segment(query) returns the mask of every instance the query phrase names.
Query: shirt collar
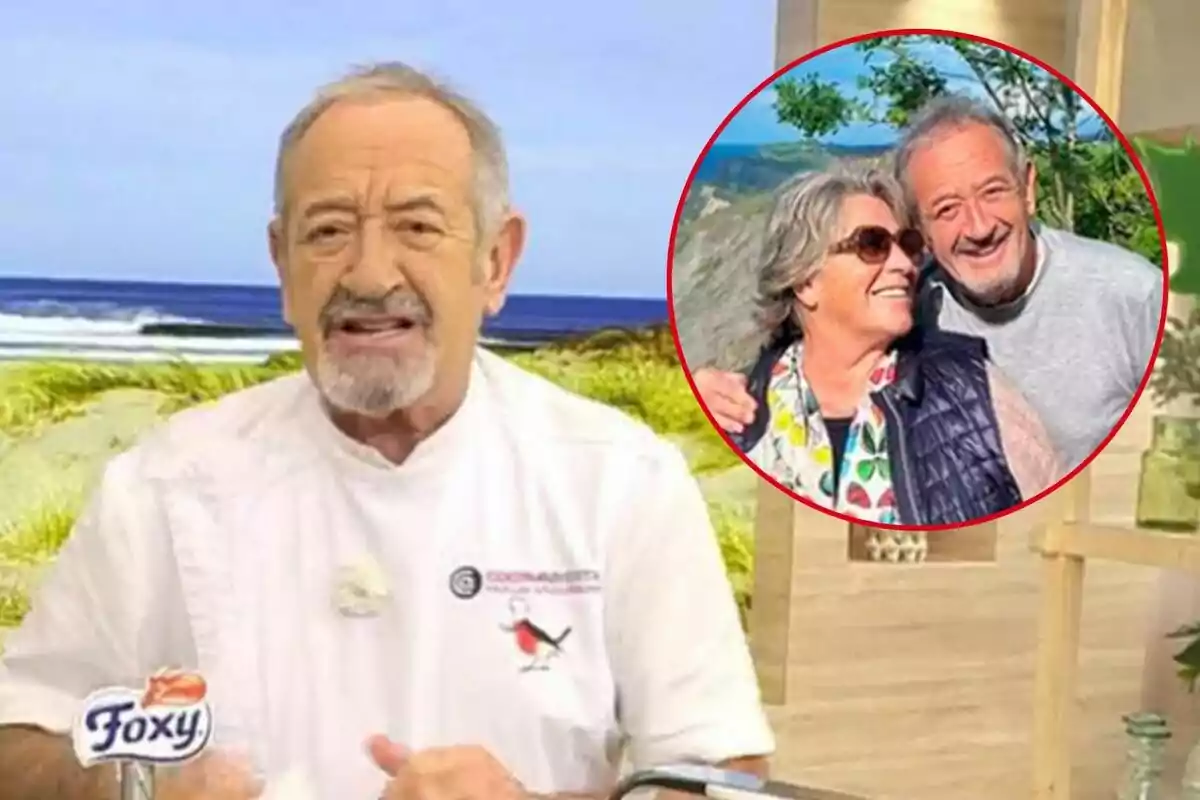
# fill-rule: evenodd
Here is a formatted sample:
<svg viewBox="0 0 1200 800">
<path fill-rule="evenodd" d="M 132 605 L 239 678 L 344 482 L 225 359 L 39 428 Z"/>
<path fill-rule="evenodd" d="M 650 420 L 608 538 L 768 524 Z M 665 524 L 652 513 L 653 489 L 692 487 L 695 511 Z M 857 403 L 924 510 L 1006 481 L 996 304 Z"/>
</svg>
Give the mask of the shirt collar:
<svg viewBox="0 0 1200 800">
<path fill-rule="evenodd" d="M 310 409 L 313 413 L 313 429 L 321 445 L 345 459 L 378 473 L 399 475 L 414 472 L 456 451 L 459 445 L 470 439 L 468 431 L 478 410 L 484 379 L 477 356 L 472 362 L 466 394 L 460 406 L 440 428 L 420 443 L 402 464 L 394 464 L 374 448 L 350 437 L 334 424 L 329 415 L 327 404 L 315 385 L 309 379 Z"/>
</svg>

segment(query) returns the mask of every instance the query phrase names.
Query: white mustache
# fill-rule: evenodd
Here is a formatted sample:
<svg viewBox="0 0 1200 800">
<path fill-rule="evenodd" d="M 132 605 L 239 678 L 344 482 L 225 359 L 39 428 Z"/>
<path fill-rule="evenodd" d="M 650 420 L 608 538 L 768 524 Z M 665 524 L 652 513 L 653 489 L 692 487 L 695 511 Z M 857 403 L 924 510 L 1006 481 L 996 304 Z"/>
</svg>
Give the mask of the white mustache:
<svg viewBox="0 0 1200 800">
<path fill-rule="evenodd" d="M 366 301 L 360 300 L 336 301 L 328 305 L 323 311 L 321 316 L 326 326 L 336 325 L 348 319 L 364 316 L 383 316 L 403 318 L 409 320 L 415 324 L 428 324 L 432 316 L 429 307 L 419 296 L 410 294 L 389 297 L 386 301 Z"/>
<path fill-rule="evenodd" d="M 998 231 L 988 236 L 986 240 L 981 241 L 977 240 L 962 244 L 955 248 L 956 253 L 970 256 L 977 255 L 981 253 L 1003 244 L 1012 233 L 1011 229 L 1008 230 Z"/>
</svg>

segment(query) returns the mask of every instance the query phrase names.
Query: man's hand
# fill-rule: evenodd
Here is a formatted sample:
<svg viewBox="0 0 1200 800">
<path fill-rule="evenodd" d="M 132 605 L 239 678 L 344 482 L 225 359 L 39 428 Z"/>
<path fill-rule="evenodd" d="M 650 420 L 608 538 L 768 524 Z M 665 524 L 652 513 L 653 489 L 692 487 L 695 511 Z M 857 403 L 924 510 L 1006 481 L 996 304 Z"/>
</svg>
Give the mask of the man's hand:
<svg viewBox="0 0 1200 800">
<path fill-rule="evenodd" d="M 374 763 L 390 777 L 382 800 L 526 800 L 525 788 L 484 748 L 473 746 L 437 748 L 412 752 L 382 736 L 373 736 L 367 742 L 368 751 Z"/>
<path fill-rule="evenodd" d="M 757 405 L 746 389 L 746 377 L 740 374 L 705 368 L 697 371 L 692 375 L 695 385 L 702 401 L 722 429 L 730 433 L 741 433 L 746 425 L 753 421 Z"/>
<path fill-rule="evenodd" d="M 260 796 L 264 788 L 263 782 L 255 777 L 249 759 L 235 754 L 216 751 L 209 751 L 175 769 L 160 770 L 156 779 L 155 800 L 252 800 Z"/>
</svg>

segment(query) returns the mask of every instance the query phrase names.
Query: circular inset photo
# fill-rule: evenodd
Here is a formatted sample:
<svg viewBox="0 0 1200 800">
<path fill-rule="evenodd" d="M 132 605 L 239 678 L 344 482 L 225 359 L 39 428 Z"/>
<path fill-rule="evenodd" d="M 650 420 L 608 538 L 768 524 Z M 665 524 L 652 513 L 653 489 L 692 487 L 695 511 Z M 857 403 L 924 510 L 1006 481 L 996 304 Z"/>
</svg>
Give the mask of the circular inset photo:
<svg viewBox="0 0 1200 800">
<path fill-rule="evenodd" d="M 711 136 L 683 190 L 672 234 L 667 287 L 679 356 L 701 406 L 725 439 L 759 475 L 803 503 L 850 521 L 883 528 L 952 528 L 988 521 L 1043 497 L 1083 468 L 1116 433 L 1146 384 L 1163 333 L 1166 303 L 1162 222 L 1143 168 L 1113 121 L 1062 74 L 1002 43 L 943 31 L 887 31 L 827 47 L 781 70 L 745 97 Z"/>
</svg>

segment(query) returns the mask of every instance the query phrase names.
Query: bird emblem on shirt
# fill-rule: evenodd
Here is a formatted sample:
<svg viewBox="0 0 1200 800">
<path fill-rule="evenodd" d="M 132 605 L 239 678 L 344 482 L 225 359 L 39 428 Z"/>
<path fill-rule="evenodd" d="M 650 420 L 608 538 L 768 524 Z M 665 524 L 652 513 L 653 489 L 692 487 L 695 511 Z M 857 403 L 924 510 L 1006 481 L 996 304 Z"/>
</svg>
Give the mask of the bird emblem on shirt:
<svg viewBox="0 0 1200 800">
<path fill-rule="evenodd" d="M 553 636 L 530 620 L 527 601 L 521 596 L 512 596 L 509 601 L 509 607 L 512 617 L 512 622 L 501 626 L 502 630 L 513 635 L 518 650 L 530 659 L 520 671 L 547 670 L 551 659 L 561 654 L 563 642 L 571 632 L 571 627 L 567 627 L 557 636 Z"/>
</svg>

